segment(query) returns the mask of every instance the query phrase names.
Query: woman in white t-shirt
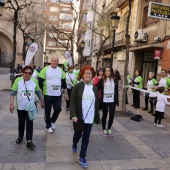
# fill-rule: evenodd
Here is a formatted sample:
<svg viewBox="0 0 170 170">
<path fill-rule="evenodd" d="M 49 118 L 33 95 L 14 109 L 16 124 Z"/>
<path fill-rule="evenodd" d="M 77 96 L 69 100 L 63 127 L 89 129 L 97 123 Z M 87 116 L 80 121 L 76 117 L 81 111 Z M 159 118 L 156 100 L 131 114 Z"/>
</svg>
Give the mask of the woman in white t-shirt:
<svg viewBox="0 0 170 170">
<path fill-rule="evenodd" d="M 100 89 L 102 93 L 102 113 L 103 111 L 102 120 L 102 124 L 103 130 L 101 132 L 102 136 L 106 136 L 113 137 L 111 129 L 111 127 L 113 123 L 114 118 L 115 110 L 116 103 L 118 99 L 118 88 L 116 87 L 117 85 L 114 80 L 114 76 L 113 69 L 110 67 L 106 67 L 104 70 L 104 75 L 102 79 L 100 79 L 98 86 L 97 85 L 99 91 Z M 109 108 L 109 114 L 108 127 L 106 130 L 106 123 L 108 111 Z"/>
<path fill-rule="evenodd" d="M 157 100 L 156 109 L 155 116 L 154 125 L 157 125 L 159 127 L 164 127 L 161 123 L 161 121 L 164 115 L 165 107 L 166 105 L 170 105 L 170 102 L 167 101 L 167 97 L 168 96 L 164 95 L 165 87 L 163 86 L 159 87 L 158 86 L 159 95 L 157 96 Z"/>
<path fill-rule="evenodd" d="M 13 113 L 14 109 L 14 98 L 16 95 L 16 105 L 18 116 L 18 130 L 19 136 L 15 143 L 19 144 L 22 143 L 24 135 L 25 127 L 26 124 L 26 132 L 27 148 L 34 150 L 35 146 L 32 141 L 33 131 L 33 120 L 30 120 L 29 118 L 28 111 L 26 111 L 26 106 L 29 101 L 31 101 L 35 102 L 35 94 L 36 94 L 41 102 L 41 107 L 44 107 L 44 102 L 42 96 L 40 92 L 40 88 L 39 87 L 38 82 L 35 78 L 31 78 L 31 77 L 33 73 L 33 68 L 30 66 L 25 66 L 23 69 L 23 76 L 16 79 L 12 87 L 10 95 L 10 112 Z"/>
<path fill-rule="evenodd" d="M 68 66 L 68 72 L 66 74 L 66 81 L 68 96 L 68 100 L 66 102 L 66 111 L 68 111 L 70 106 L 70 98 L 71 92 L 76 80 L 76 77 L 74 73 L 73 72 L 73 67 L 72 66 Z"/>
</svg>

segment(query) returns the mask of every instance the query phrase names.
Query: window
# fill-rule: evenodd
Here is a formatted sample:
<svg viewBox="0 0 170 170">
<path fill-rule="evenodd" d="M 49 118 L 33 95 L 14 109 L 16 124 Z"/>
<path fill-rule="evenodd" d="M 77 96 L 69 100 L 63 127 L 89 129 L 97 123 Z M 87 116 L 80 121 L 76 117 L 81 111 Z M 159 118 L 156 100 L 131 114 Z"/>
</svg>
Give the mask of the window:
<svg viewBox="0 0 170 170">
<path fill-rule="evenodd" d="M 57 43 L 52 41 L 48 41 L 48 44 L 46 45 L 51 46 L 56 46 L 57 44 Z"/>
<path fill-rule="evenodd" d="M 50 12 L 58 12 L 58 8 L 56 7 L 50 7 Z"/>
<path fill-rule="evenodd" d="M 52 20 L 55 21 L 59 19 L 55 16 L 49 16 L 49 20 Z"/>
<path fill-rule="evenodd" d="M 61 13 L 69 13 L 71 11 L 70 8 L 62 8 L 61 11 Z"/>
<path fill-rule="evenodd" d="M 58 3 L 60 1 L 58 0 L 50 0 L 51 3 Z"/>
<path fill-rule="evenodd" d="M 159 19 L 155 18 L 148 17 L 148 7 L 146 8 L 144 8 L 144 13 L 143 26 L 146 27 L 153 24 L 157 24 L 159 21 Z"/>
<path fill-rule="evenodd" d="M 64 23 L 60 22 L 59 24 L 59 28 L 70 29 L 72 29 L 72 24 L 70 23 Z"/>
<path fill-rule="evenodd" d="M 71 43 L 66 40 L 59 40 L 59 45 L 62 46 L 61 44 L 63 44 L 64 46 L 71 45 L 69 44 Z"/>
<path fill-rule="evenodd" d="M 87 19 L 87 13 L 84 13 L 83 16 L 83 21 L 86 21 Z"/>
<path fill-rule="evenodd" d="M 72 2 L 74 0 L 61 0 L 61 2 L 68 3 L 68 2 Z"/>
<path fill-rule="evenodd" d="M 56 33 L 50 33 L 48 34 L 50 38 L 54 38 L 55 37 L 56 39 L 57 35 Z"/>
<path fill-rule="evenodd" d="M 65 14 L 61 13 L 60 15 L 60 19 L 64 20 L 68 20 L 69 22 L 69 20 L 73 20 L 73 18 L 72 14 Z"/>
</svg>

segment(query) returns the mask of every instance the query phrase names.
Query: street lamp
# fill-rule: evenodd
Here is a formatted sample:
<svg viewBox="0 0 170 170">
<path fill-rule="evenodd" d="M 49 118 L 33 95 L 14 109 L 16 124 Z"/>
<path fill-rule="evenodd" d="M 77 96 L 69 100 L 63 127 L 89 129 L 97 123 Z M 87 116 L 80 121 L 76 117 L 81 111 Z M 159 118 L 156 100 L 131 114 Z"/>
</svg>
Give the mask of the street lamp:
<svg viewBox="0 0 170 170">
<path fill-rule="evenodd" d="M 4 0 L 0 0 L 0 16 L 2 16 L 3 12 L 4 4 L 5 6 L 5 1 Z"/>
<path fill-rule="evenodd" d="M 115 38 L 116 28 L 117 30 L 120 18 L 117 14 L 118 13 L 114 13 L 112 17 L 111 17 L 113 32 L 112 46 L 111 59 L 111 64 L 110 62 L 112 68 L 113 60 L 114 48 Z"/>
<path fill-rule="evenodd" d="M 81 43 L 81 64 L 82 66 L 83 58 L 83 51 L 85 44 L 84 40 L 82 40 Z"/>
</svg>

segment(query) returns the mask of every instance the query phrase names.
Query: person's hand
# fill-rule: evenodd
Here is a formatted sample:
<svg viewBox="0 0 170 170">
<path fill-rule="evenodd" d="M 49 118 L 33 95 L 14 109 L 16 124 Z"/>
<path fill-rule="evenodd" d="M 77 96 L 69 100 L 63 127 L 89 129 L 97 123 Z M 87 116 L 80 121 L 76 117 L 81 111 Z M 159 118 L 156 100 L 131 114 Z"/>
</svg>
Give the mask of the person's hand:
<svg viewBox="0 0 170 170">
<path fill-rule="evenodd" d="M 14 110 L 14 104 L 10 104 L 10 105 L 9 109 L 12 114 Z"/>
<path fill-rule="evenodd" d="M 73 122 L 77 123 L 78 120 L 77 117 L 73 117 L 72 120 Z"/>
<path fill-rule="evenodd" d="M 41 102 L 41 108 L 44 108 L 45 107 L 44 102 Z"/>
<path fill-rule="evenodd" d="M 65 101 L 69 100 L 68 95 L 67 93 L 64 93 L 64 99 Z"/>
</svg>

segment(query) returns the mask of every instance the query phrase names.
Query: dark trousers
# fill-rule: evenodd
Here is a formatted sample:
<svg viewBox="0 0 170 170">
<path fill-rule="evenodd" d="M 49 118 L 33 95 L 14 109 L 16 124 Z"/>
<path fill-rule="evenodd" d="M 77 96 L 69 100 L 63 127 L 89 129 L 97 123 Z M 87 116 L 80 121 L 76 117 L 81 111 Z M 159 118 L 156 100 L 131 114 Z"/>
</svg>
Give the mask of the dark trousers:
<svg viewBox="0 0 170 170">
<path fill-rule="evenodd" d="M 68 97 L 69 98 L 66 102 L 66 108 L 69 108 L 70 106 L 70 98 L 72 89 L 68 89 L 67 87 Z"/>
<path fill-rule="evenodd" d="M 54 123 L 56 122 L 54 121 L 56 121 L 58 117 L 60 112 L 61 112 L 61 96 L 46 96 L 45 94 L 44 98 L 45 106 L 45 117 L 46 127 L 47 129 L 51 127 L 51 122 Z M 53 111 L 52 117 L 50 117 L 51 113 L 51 109 L 53 105 L 53 107 L 54 113 Z"/>
<path fill-rule="evenodd" d="M 18 122 L 19 120 L 18 125 L 18 129 L 19 137 L 21 137 L 21 139 L 24 135 L 25 127 L 25 123 L 26 125 L 26 140 L 32 140 L 33 132 L 33 121 L 30 120 L 28 114 L 28 112 L 24 110 L 17 110 L 18 114 Z"/>
<path fill-rule="evenodd" d="M 109 118 L 108 125 L 108 129 L 111 129 L 111 127 L 113 123 L 115 111 L 115 103 L 114 102 L 108 103 L 104 103 L 103 101 L 102 106 L 102 110 L 103 114 L 102 119 L 102 126 L 104 131 L 106 128 L 106 123 L 108 112 L 108 107 L 109 109 Z"/>
<path fill-rule="evenodd" d="M 156 101 L 157 100 L 153 101 L 153 98 L 149 98 L 149 93 L 146 93 L 145 98 L 145 108 L 148 108 L 148 99 L 150 101 L 151 109 L 152 112 L 153 110 L 153 106 L 156 106 Z"/>
<path fill-rule="evenodd" d="M 157 124 L 161 124 L 161 121 L 164 116 L 164 112 L 162 112 L 156 111 L 155 114 L 155 118 L 154 122 Z"/>
<path fill-rule="evenodd" d="M 140 107 L 140 91 L 138 90 L 133 89 L 133 102 L 134 106 L 139 107 Z"/>
<path fill-rule="evenodd" d="M 88 149 L 89 140 L 92 128 L 92 124 L 84 124 L 85 126 L 85 131 L 83 132 L 75 131 L 74 133 L 73 140 L 73 144 L 75 148 L 77 145 L 77 144 L 81 138 L 82 137 L 81 149 L 80 153 L 79 157 L 80 155 L 80 158 L 84 158 L 86 157 L 87 147 Z"/>
</svg>

